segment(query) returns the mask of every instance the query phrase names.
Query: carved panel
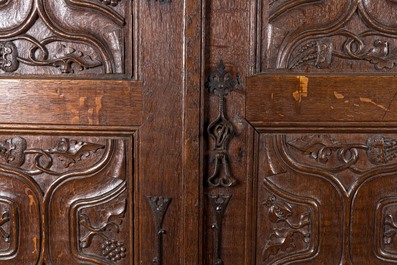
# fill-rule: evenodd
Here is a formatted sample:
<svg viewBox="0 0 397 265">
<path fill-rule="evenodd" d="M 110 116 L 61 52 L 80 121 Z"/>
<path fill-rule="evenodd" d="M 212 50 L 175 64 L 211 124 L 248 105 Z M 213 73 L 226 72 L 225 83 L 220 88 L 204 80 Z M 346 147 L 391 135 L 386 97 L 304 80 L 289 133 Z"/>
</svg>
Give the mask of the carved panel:
<svg viewBox="0 0 397 265">
<path fill-rule="evenodd" d="M 130 264 L 132 260 L 131 233 L 132 221 L 130 211 L 131 201 L 128 189 L 132 182 L 132 172 L 128 162 L 132 155 L 127 147 L 132 145 L 131 138 L 118 137 L 111 139 L 107 137 L 23 135 L 24 136 L 2 136 L 0 140 L 0 179 L 2 186 L 0 201 L 0 262 L 8 260 L 13 264 L 80 264 L 88 262 L 99 264 Z M 35 253 L 35 255 L 26 255 L 26 253 Z M 22 253 L 16 257 L 14 253 Z"/>
<path fill-rule="evenodd" d="M 266 189 L 259 188 L 258 214 L 258 249 L 262 254 L 257 256 L 257 260 L 265 264 L 283 264 L 294 261 L 309 260 L 319 264 L 362 264 L 366 262 L 373 264 L 383 264 L 382 261 L 397 261 L 397 208 L 396 189 L 397 179 L 394 173 L 397 171 L 396 134 L 332 133 L 289 133 L 287 134 L 261 134 L 258 167 L 259 181 L 263 181 Z M 368 252 L 368 248 L 376 250 Z"/>
<path fill-rule="evenodd" d="M 36 1 L 30 0 L 28 1 L 8 1 L 0 6 L 0 15 L 3 19 L 0 23 L 0 73 L 4 75 L 9 73 L 26 74 L 104 74 L 122 74 L 131 72 L 126 61 L 131 61 L 130 47 L 132 47 L 131 40 L 132 27 L 131 22 L 131 6 L 130 1 L 112 0 L 74 0 L 52 1 L 42 0 Z"/>
<path fill-rule="evenodd" d="M 262 52 L 261 66 L 263 71 L 279 70 L 283 71 L 328 72 L 371 72 L 376 71 L 381 72 L 396 72 L 395 66 L 397 58 L 397 33 L 394 15 L 397 10 L 397 5 L 395 1 L 383 0 L 370 1 L 350 0 L 341 2 L 336 0 L 280 0 L 276 1 L 264 1 L 262 8 L 266 14 L 263 21 L 263 35 L 257 42 Z"/>
<path fill-rule="evenodd" d="M 125 191 L 125 184 L 122 188 L 113 190 L 110 196 L 106 196 L 90 201 L 81 200 L 80 202 L 73 205 L 73 216 L 71 216 L 72 223 L 78 223 L 77 227 L 71 225 L 71 230 L 75 233 L 76 237 L 71 237 L 77 240 L 71 243 L 78 248 L 73 251 L 77 259 L 93 261 L 106 264 L 113 262 L 121 263 L 127 256 L 131 254 L 132 249 L 127 249 L 128 241 L 128 237 L 125 236 L 129 234 L 129 226 L 125 224 L 125 218 L 127 207 L 127 195 Z"/>
<path fill-rule="evenodd" d="M 314 238 L 313 220 L 315 209 L 309 205 L 295 203 L 282 200 L 271 194 L 266 200 L 262 202 L 267 219 L 260 220 L 268 223 L 267 227 L 269 230 L 267 233 L 267 239 L 262 250 L 262 258 L 263 264 L 277 264 L 277 261 L 284 259 L 292 254 L 306 252 L 313 248 L 312 238 Z"/>
</svg>

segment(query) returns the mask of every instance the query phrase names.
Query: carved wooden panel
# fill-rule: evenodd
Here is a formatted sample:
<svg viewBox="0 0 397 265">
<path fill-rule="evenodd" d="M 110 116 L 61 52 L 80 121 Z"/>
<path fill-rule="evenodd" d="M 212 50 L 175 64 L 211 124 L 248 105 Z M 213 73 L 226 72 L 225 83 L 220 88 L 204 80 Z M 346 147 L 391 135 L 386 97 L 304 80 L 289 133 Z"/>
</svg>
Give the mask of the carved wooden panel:
<svg viewBox="0 0 397 265">
<path fill-rule="evenodd" d="M 37 75 L 46 74 L 57 75 L 68 74 L 91 75 L 99 76 L 99 74 L 127 74 L 131 75 L 132 71 L 131 61 L 132 57 L 132 18 L 131 1 L 119 0 L 65 0 L 61 1 L 33 0 L 11 0 L 7 1 L 0 1 L 0 60 L 0 75 L 31 74 Z"/>
<path fill-rule="evenodd" d="M 288 262 L 305 261 L 305 264 L 387 264 L 397 261 L 395 240 L 396 228 L 396 193 L 397 178 L 395 173 L 397 169 L 397 134 L 314 133 L 292 134 L 260 135 L 258 168 L 259 184 L 258 219 L 257 264 L 284 264 Z M 377 251 L 367 251 L 374 248 Z"/>
<path fill-rule="evenodd" d="M 259 1 L 263 15 L 259 19 L 259 25 L 262 24 L 257 44 L 261 54 L 260 64 L 263 71 L 281 70 L 283 72 L 287 71 L 312 72 L 395 72 L 395 65 L 397 57 L 397 26 L 394 15 L 397 10 L 397 2 L 388 0 L 348 0 L 344 1 L 334 0 L 269 0 L 267 1 Z"/>
<path fill-rule="evenodd" d="M 0 195 L 0 260 L 2 264 L 64 264 L 84 264 L 88 262 L 98 264 L 131 264 L 133 257 L 132 232 L 132 200 L 131 196 L 132 174 L 131 164 L 133 143 L 131 137 L 112 137 L 74 136 L 0 135 L 0 180 L 2 184 Z"/>
</svg>

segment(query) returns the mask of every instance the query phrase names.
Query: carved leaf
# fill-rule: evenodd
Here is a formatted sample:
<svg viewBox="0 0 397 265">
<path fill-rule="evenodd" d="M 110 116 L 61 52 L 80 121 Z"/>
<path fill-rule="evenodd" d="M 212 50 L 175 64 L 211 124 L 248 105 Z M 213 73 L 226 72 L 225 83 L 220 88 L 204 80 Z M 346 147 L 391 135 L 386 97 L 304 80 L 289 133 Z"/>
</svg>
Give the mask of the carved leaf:
<svg viewBox="0 0 397 265">
<path fill-rule="evenodd" d="M 72 64 L 76 65 L 80 71 L 91 68 L 97 67 L 102 65 L 102 62 L 95 60 L 90 56 L 85 54 L 84 53 L 73 48 L 67 46 L 63 44 L 60 44 L 60 49 L 59 54 L 55 55 L 56 59 L 51 62 L 55 67 L 59 67 L 63 73 L 73 73 Z"/>
<path fill-rule="evenodd" d="M 329 156 L 331 156 L 333 149 L 337 149 L 341 147 L 340 143 L 339 143 L 329 135 L 309 135 L 301 138 L 292 140 L 287 143 L 305 154 L 318 161 L 322 163 L 327 163 Z"/>
<path fill-rule="evenodd" d="M 105 147 L 104 145 L 75 141 L 77 140 L 70 140 L 66 138 L 62 138 L 57 145 L 57 147 L 53 149 L 47 150 L 48 153 L 53 154 L 59 157 L 60 161 L 64 163 L 65 168 L 67 168 L 71 165 L 81 161 L 88 157 L 92 154 Z"/>
</svg>

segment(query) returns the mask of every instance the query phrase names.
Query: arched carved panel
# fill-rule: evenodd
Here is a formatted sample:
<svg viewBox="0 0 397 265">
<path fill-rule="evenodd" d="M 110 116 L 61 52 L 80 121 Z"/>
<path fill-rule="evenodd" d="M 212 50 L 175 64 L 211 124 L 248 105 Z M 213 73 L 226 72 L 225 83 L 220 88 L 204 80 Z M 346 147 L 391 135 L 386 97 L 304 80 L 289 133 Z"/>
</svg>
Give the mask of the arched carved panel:
<svg viewBox="0 0 397 265">
<path fill-rule="evenodd" d="M 259 148 L 259 181 L 264 181 L 265 189 L 259 188 L 258 215 L 258 252 L 261 251 L 262 256 L 257 255 L 257 262 L 264 264 L 283 264 L 287 262 L 297 262 L 305 260 L 306 264 L 363 264 L 367 262 L 374 264 L 389 264 L 397 261 L 397 200 L 395 200 L 397 180 L 395 173 L 397 169 L 397 143 L 395 134 L 323 133 L 318 134 L 308 133 L 291 133 L 270 135 L 261 134 Z"/>
<path fill-rule="evenodd" d="M 132 159 L 131 148 L 133 144 L 130 137 L 118 137 L 114 138 L 85 136 L 69 137 L 71 136 L 22 135 L 24 136 L 1 136 L 0 141 L 0 180 L 3 186 L 0 192 L 0 262 L 11 261 L 3 264 L 45 264 L 51 265 L 60 264 L 84 264 L 88 262 L 96 264 L 131 264 L 133 257 L 132 239 L 131 198 L 132 169 L 130 160 Z"/>
<path fill-rule="evenodd" d="M 0 6 L 0 15 L 3 19 L 0 23 L 0 71 L 1 75 L 14 74 L 51 74 L 81 74 L 85 75 L 112 74 L 132 74 L 130 63 L 132 58 L 132 35 L 131 1 L 72 0 L 52 1 L 43 0 L 27 1 L 9 0 Z"/>
<path fill-rule="evenodd" d="M 307 72 L 396 72 L 395 66 L 397 62 L 397 34 L 394 16 L 397 9 L 396 1 L 384 0 L 378 1 L 368 0 L 364 1 L 354 0 L 341 1 L 331 0 L 282 0 L 270 1 L 262 1 L 261 7 L 264 13 L 261 22 L 263 29 L 263 33 L 257 42 L 261 51 L 261 71 Z"/>
</svg>

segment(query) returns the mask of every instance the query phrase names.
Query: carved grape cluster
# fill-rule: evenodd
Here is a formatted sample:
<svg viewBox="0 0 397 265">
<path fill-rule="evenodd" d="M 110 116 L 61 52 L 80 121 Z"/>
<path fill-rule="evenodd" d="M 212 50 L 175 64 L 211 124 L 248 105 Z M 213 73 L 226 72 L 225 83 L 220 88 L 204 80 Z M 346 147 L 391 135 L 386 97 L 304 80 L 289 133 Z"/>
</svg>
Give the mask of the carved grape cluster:
<svg viewBox="0 0 397 265">
<path fill-rule="evenodd" d="M 118 261 L 126 257 L 126 249 L 123 242 L 122 241 L 112 240 L 106 240 L 102 245 L 102 255 L 109 260 L 114 261 Z"/>
<path fill-rule="evenodd" d="M 117 6 L 120 1 L 121 0 L 100 0 L 102 3 L 106 5 Z"/>
</svg>

